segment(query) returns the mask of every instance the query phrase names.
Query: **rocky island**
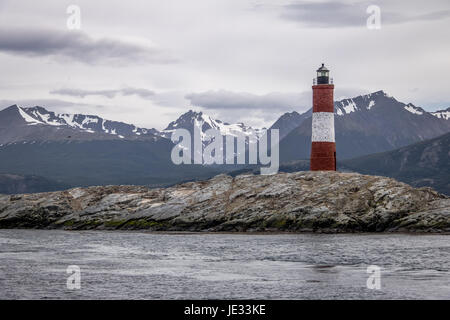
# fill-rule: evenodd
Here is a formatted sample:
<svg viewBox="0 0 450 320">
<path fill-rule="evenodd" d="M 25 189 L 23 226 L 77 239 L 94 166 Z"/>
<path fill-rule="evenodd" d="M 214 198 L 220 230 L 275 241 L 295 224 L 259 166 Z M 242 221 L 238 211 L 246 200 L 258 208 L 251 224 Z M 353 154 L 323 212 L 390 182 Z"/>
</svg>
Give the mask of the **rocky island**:
<svg viewBox="0 0 450 320">
<path fill-rule="evenodd" d="M 257 175 L 240 175 L 236 177 L 219 175 L 209 180 L 185 183 L 166 188 L 152 189 L 141 186 L 102 186 L 79 188 L 55 192 L 13 195 L 0 195 L 0 228 L 29 228 L 83 230 L 91 229 L 171 231 L 200 231 L 247 232 L 251 231 L 328 232 L 450 232 L 450 198 L 429 188 L 415 188 L 390 178 L 352 173 L 326 172 L 294 172 L 267 176 Z"/>
</svg>

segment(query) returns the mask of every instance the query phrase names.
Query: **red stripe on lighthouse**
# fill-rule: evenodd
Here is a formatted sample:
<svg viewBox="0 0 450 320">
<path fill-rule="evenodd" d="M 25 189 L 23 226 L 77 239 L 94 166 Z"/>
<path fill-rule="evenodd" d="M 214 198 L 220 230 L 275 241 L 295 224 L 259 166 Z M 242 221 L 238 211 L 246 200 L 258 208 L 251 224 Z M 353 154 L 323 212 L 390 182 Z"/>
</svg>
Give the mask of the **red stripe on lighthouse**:
<svg viewBox="0 0 450 320">
<path fill-rule="evenodd" d="M 321 85 L 315 85 L 311 88 L 313 88 L 313 112 L 330 112 L 334 113 L 334 100 L 333 96 L 334 86 L 333 84 L 323 84 Z"/>
<path fill-rule="evenodd" d="M 311 155 L 310 170 L 313 171 L 327 170 L 328 171 L 336 171 L 336 150 L 334 142 L 312 142 L 311 149 Z"/>
</svg>

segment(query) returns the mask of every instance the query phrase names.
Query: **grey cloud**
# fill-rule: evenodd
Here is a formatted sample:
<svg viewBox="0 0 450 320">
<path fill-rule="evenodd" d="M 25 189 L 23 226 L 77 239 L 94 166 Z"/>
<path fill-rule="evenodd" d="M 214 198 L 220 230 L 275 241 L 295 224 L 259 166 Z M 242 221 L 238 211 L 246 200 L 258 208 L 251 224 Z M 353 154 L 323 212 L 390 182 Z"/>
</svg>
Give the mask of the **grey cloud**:
<svg viewBox="0 0 450 320">
<path fill-rule="evenodd" d="M 156 92 L 147 89 L 141 88 L 136 88 L 128 87 L 123 89 L 101 90 L 94 90 L 74 89 L 66 88 L 50 91 L 50 94 L 54 94 L 70 96 L 83 98 L 94 95 L 103 96 L 111 99 L 112 98 L 119 94 L 126 96 L 135 95 L 148 100 L 152 99 Z"/>
<path fill-rule="evenodd" d="M 126 96 L 131 95 L 136 95 L 144 99 L 152 99 L 155 94 L 155 92 L 151 90 L 140 88 L 125 88 L 120 90 L 121 94 Z"/>
<path fill-rule="evenodd" d="M 50 91 L 50 94 L 68 96 L 80 98 L 84 98 L 88 96 L 101 96 L 112 99 L 118 95 L 127 96 L 135 95 L 145 100 L 148 100 L 159 106 L 177 108 L 181 106 L 185 106 L 187 102 L 183 92 L 177 91 L 155 92 L 151 90 L 143 88 L 126 87 L 121 89 L 97 90 L 74 89 L 66 88 Z"/>
<path fill-rule="evenodd" d="M 63 111 L 70 110 L 68 111 L 76 110 L 79 108 L 94 108 L 99 109 L 105 107 L 101 105 L 86 104 L 84 103 L 76 103 L 68 101 L 56 99 L 19 99 L 17 100 L 0 100 L 0 110 L 1 110 L 15 104 L 22 107 L 28 107 L 41 106 L 47 108 L 52 111 Z"/>
<path fill-rule="evenodd" d="M 303 109 L 310 104 L 310 93 L 270 93 L 263 95 L 259 95 L 243 92 L 234 92 L 223 90 L 216 91 L 210 91 L 199 93 L 192 93 L 185 96 L 186 99 L 189 100 L 192 105 L 201 107 L 207 109 L 241 109 L 266 110 L 270 111 L 275 110 L 281 110 L 281 111 L 301 108 Z"/>
<path fill-rule="evenodd" d="M 366 11 L 369 5 L 375 4 L 379 4 L 381 11 L 381 19 L 382 23 L 391 24 L 395 24 L 416 21 L 438 20 L 450 17 L 450 10 L 443 10 L 417 15 L 407 15 L 407 14 L 383 10 L 383 5 L 378 3 L 364 2 L 349 3 L 339 2 L 313 2 L 299 1 L 283 6 L 281 17 L 285 19 L 298 22 L 305 25 L 313 27 L 326 28 L 347 27 L 358 26 L 365 27 L 367 19 L 369 15 Z"/>
<path fill-rule="evenodd" d="M 403 17 L 404 21 L 415 20 L 439 20 L 444 19 L 450 17 L 450 10 L 443 10 L 441 11 L 437 11 L 425 14 L 419 15 L 417 15 L 409 19 L 405 17 L 404 18 Z"/>
<path fill-rule="evenodd" d="M 41 56 L 48 56 L 69 59 L 89 64 L 106 64 L 114 66 L 118 66 L 126 64 L 143 62 L 160 64 L 173 63 L 177 61 L 168 56 L 161 50 L 157 48 L 111 38 L 105 38 L 95 39 L 87 34 L 80 31 L 64 31 L 44 29 L 6 29 L 2 28 L 0 31 L 0 52 L 15 54 L 32 57 Z"/>
<path fill-rule="evenodd" d="M 69 96 L 84 98 L 87 96 L 96 95 L 104 96 L 105 97 L 110 98 L 114 98 L 118 92 L 118 90 L 94 90 L 72 89 L 64 88 L 62 89 L 61 89 L 50 91 L 50 94 L 55 94 Z"/>
<path fill-rule="evenodd" d="M 180 91 L 167 91 L 165 92 L 160 92 L 154 95 L 151 100 L 157 105 L 165 107 L 178 108 L 186 106 L 187 102 L 184 93 Z"/>
<path fill-rule="evenodd" d="M 296 2 L 284 6 L 281 16 L 282 18 L 294 21 L 315 27 L 336 27 L 360 25 L 364 25 L 367 18 L 365 8 L 368 7 L 360 4 L 347 4 L 339 2 Z"/>
<path fill-rule="evenodd" d="M 312 91 L 294 92 L 274 92 L 262 95 L 258 95 L 246 92 L 235 92 L 224 90 L 216 90 L 197 93 L 191 93 L 185 96 L 185 97 L 192 105 L 206 109 L 221 111 L 234 110 L 249 110 L 261 112 L 261 115 L 268 114 L 273 116 L 273 111 L 277 112 L 296 111 L 301 112 L 305 111 L 312 106 Z M 337 89 L 335 93 L 335 100 L 339 100 L 344 98 L 356 96 L 365 92 L 370 93 L 370 92 L 361 88 L 344 86 Z"/>
</svg>

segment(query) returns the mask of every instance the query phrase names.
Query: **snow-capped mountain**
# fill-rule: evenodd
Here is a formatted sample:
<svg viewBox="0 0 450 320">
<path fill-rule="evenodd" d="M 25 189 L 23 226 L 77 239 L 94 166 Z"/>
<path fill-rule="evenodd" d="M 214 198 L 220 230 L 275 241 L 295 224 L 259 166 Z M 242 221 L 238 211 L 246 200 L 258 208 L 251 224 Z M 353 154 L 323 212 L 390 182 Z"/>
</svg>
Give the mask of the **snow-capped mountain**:
<svg viewBox="0 0 450 320">
<path fill-rule="evenodd" d="M 132 136 L 136 136 L 145 135 L 149 133 L 154 134 L 159 133 L 154 129 L 150 129 L 140 128 L 133 125 L 121 122 L 103 119 L 94 115 L 72 114 L 57 114 L 42 107 L 37 106 L 30 108 L 20 108 L 24 117 L 28 117 L 30 124 L 45 124 L 57 126 L 68 126 L 77 129 L 83 130 L 91 133 L 98 132 L 115 135 L 121 138 Z"/>
<path fill-rule="evenodd" d="M 387 101 L 394 98 L 383 91 L 378 91 L 373 93 L 356 97 L 355 98 L 345 99 L 335 102 L 335 115 L 339 116 L 343 116 L 351 114 L 353 112 L 365 112 L 377 107 L 383 101 Z M 412 114 L 421 115 L 428 112 L 421 108 L 416 106 L 411 103 L 402 105 L 404 109 Z"/>
<path fill-rule="evenodd" d="M 265 133 L 266 129 L 257 129 L 247 126 L 242 123 L 237 123 L 231 124 L 220 120 L 214 119 L 202 112 L 196 112 L 190 109 L 189 111 L 180 116 L 178 119 L 170 123 L 162 132 L 163 136 L 169 137 L 174 130 L 182 128 L 188 130 L 193 136 L 194 127 L 197 127 L 201 133 L 203 139 L 205 137 L 204 133 L 209 129 L 217 129 L 224 136 L 230 135 L 233 136 L 243 135 L 248 136 L 253 135 L 258 138 Z"/>
<path fill-rule="evenodd" d="M 450 120 L 450 107 L 444 110 L 440 110 L 433 112 L 431 112 L 431 114 L 438 118 L 448 120 Z"/>
<path fill-rule="evenodd" d="M 198 112 L 191 110 L 183 114 L 176 120 L 170 123 L 161 133 L 162 136 L 170 139 L 173 132 L 177 129 L 187 129 L 190 133 L 192 146 L 194 146 L 195 135 L 194 134 L 195 128 L 199 134 L 204 147 L 210 143 L 212 137 L 207 135 L 206 133 L 208 129 L 214 129 L 220 132 L 223 137 L 228 136 L 245 138 L 245 152 L 247 152 L 250 144 L 256 144 L 262 135 L 266 132 L 266 128 L 257 129 L 247 126 L 242 123 L 234 123 L 232 124 L 215 119 L 201 112 Z M 221 149 L 224 154 L 226 153 L 226 145 L 224 142 L 222 149 Z M 197 155 L 201 157 L 201 151 L 197 150 Z M 193 160 L 196 156 L 193 152 L 191 156 Z M 240 152 L 232 151 L 235 156 Z"/>
<path fill-rule="evenodd" d="M 155 139 L 161 134 L 155 129 L 150 129 L 140 128 L 133 125 L 121 122 L 107 120 L 97 116 L 93 115 L 55 113 L 39 106 L 24 108 L 14 105 L 0 111 L 0 130 L 2 134 L 0 137 L 0 143 L 6 143 L 24 141 L 42 141 L 68 139 L 68 138 L 85 140 L 108 139 Z"/>
</svg>

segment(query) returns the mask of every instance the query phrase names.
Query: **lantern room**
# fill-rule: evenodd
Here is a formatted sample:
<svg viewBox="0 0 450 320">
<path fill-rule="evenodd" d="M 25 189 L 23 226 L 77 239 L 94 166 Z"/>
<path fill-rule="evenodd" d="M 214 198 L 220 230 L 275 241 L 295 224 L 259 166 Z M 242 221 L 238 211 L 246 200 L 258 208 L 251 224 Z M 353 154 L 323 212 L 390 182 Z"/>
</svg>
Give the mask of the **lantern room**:
<svg viewBox="0 0 450 320">
<path fill-rule="evenodd" d="M 329 74 L 329 70 L 325 67 L 323 63 L 322 62 L 322 66 L 318 69 L 317 70 L 317 84 L 329 84 L 330 82 Z"/>
</svg>

